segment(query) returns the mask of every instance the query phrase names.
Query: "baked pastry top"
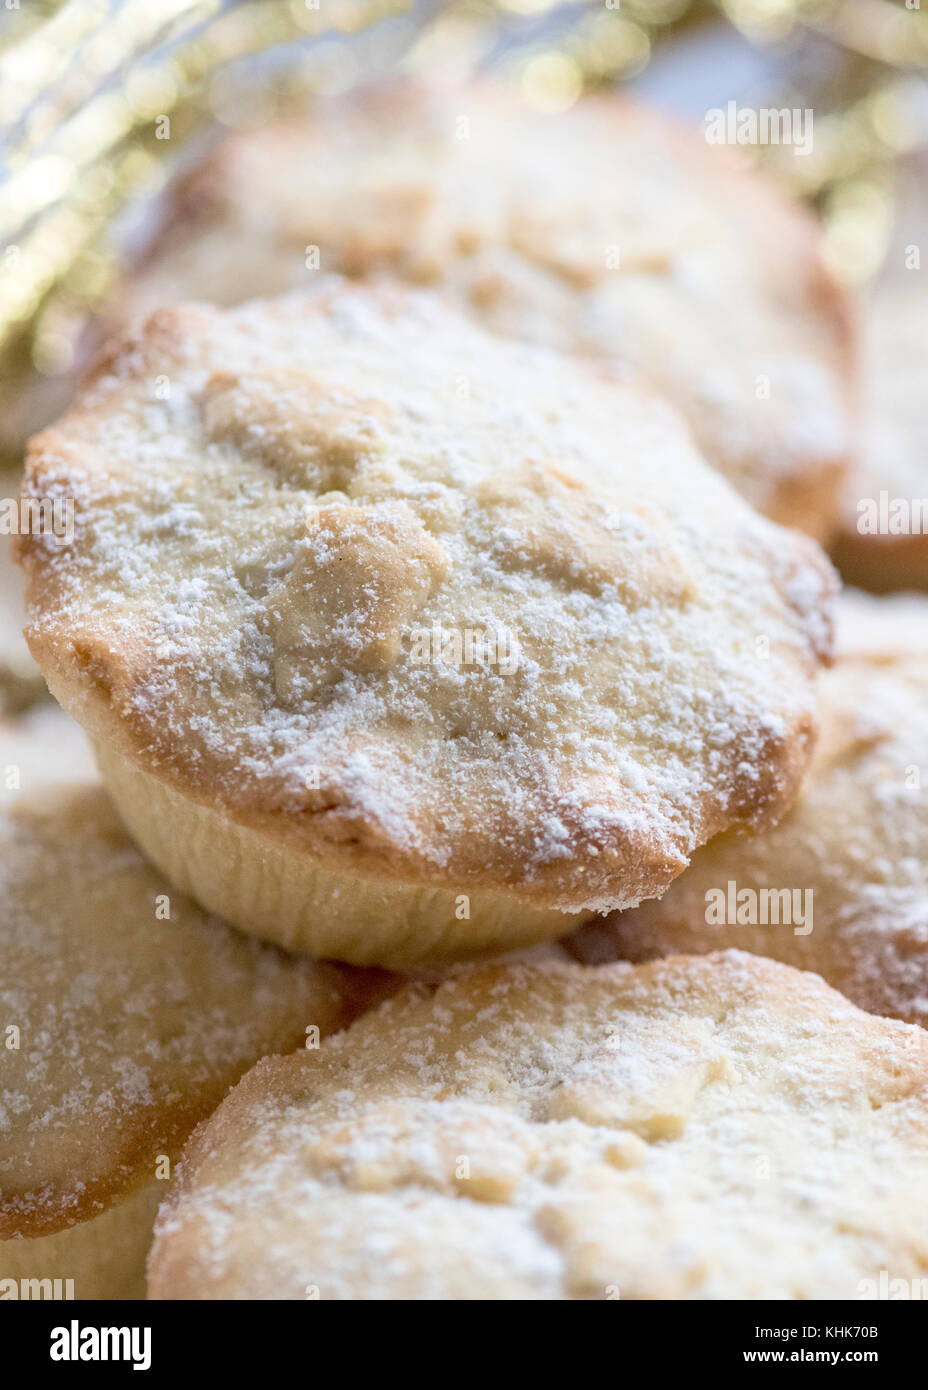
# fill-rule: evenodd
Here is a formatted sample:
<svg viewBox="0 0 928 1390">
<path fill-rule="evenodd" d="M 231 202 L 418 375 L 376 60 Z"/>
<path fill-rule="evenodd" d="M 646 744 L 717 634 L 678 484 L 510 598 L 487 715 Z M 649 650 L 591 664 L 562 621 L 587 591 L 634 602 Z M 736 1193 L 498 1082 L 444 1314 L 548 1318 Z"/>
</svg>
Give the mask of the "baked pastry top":
<svg viewBox="0 0 928 1390">
<path fill-rule="evenodd" d="M 708 951 L 730 946 L 757 952 L 818 973 L 862 1008 L 928 1025 L 928 811 L 924 783 L 928 768 L 928 611 L 921 612 L 922 650 L 890 652 L 888 643 L 842 657 L 822 680 L 821 731 L 813 762 L 799 800 L 775 828 L 757 837 L 729 832 L 705 846 L 662 899 L 593 924 L 570 939 L 570 948 L 585 961 L 640 960 L 659 954 Z M 764 911 L 759 895 L 764 889 L 787 895 Z M 884 637 L 893 635 L 890 602 Z"/>
<path fill-rule="evenodd" d="M 195 1124 L 210 1112 L 242 1072 L 265 1053 L 300 1046 L 313 1026 L 325 1034 L 349 1021 L 382 984 L 376 975 L 287 955 L 234 932 L 187 901 L 147 866 L 126 837 L 100 786 L 88 783 L 5 800 L 0 823 L 0 1035 L 3 1045 L 0 1085 L 0 1239 L 42 1236 L 95 1216 L 150 1178 L 158 1155 L 172 1156 Z"/>
<path fill-rule="evenodd" d="M 928 1034 L 903 1024 L 865 1015 L 816 977 L 756 957 L 730 952 L 708 957 L 678 957 L 640 967 L 486 967 L 453 976 L 433 994 L 409 988 L 311 1055 L 266 1060 L 252 1070 L 188 1144 L 171 1195 L 161 1209 L 148 1268 L 152 1298 L 395 1299 L 858 1298 L 861 1281 L 887 1269 L 903 1279 L 928 1272 Z"/>
<path fill-rule="evenodd" d="M 335 865 L 447 885 L 501 887 L 565 910 L 604 910 L 662 892 L 698 844 L 731 823 L 775 820 L 794 795 L 809 755 L 814 721 L 813 677 L 830 644 L 831 572 L 814 543 L 761 519 L 700 458 L 670 408 L 637 386 L 544 350 L 494 337 L 428 294 L 338 283 L 225 313 L 201 305 L 160 311 L 116 342 L 73 412 L 33 442 L 25 487 L 40 496 L 61 488 L 76 498 L 76 539 L 68 548 L 17 538 L 29 585 L 30 646 L 57 697 L 96 736 L 199 802 Z"/>
<path fill-rule="evenodd" d="M 396 82 L 314 108 L 312 113 L 227 139 L 185 183 L 148 264 L 128 290 L 128 308 L 149 310 L 188 297 L 226 304 L 306 286 L 322 271 L 358 277 L 389 276 L 441 289 L 496 331 L 584 354 L 604 355 L 635 363 L 683 410 L 705 455 L 763 512 L 821 538 L 838 522 L 840 482 L 850 450 L 850 405 L 854 399 L 853 331 L 847 298 L 822 267 L 816 222 L 731 150 L 708 145 L 702 135 L 619 96 L 591 98 L 560 115 L 541 115 L 504 88 L 480 83 L 439 93 Z"/>
</svg>

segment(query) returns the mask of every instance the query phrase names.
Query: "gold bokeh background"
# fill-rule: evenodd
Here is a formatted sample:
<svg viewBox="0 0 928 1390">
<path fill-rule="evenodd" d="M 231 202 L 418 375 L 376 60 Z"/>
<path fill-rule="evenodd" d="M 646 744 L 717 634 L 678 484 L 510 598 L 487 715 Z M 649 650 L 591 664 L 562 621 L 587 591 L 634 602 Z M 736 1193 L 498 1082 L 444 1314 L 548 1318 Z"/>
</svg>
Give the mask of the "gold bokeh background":
<svg viewBox="0 0 928 1390">
<path fill-rule="evenodd" d="M 865 284 L 879 273 L 890 240 L 895 201 L 928 137 L 928 16 L 915 0 L 498 0 L 163 0 L 156 7 L 147 0 L 8 0 L 0 13 L 0 133 L 3 181 L 0 187 L 0 455 L 14 453 L 21 437 L 55 411 L 56 388 L 78 364 L 82 335 L 136 254 L 139 207 L 153 223 L 159 191 L 221 128 L 261 123 L 296 101 L 339 91 L 399 66 L 427 76 L 485 68 L 508 71 L 539 110 L 565 109 L 591 89 L 610 84 L 638 84 L 672 49 L 676 62 L 706 65 L 705 40 L 751 46 L 759 56 L 758 103 L 814 109 L 816 138 L 810 157 L 796 160 L 774 145 L 748 150 L 819 210 L 825 226 L 825 254 L 836 273 L 851 284 Z"/>
</svg>

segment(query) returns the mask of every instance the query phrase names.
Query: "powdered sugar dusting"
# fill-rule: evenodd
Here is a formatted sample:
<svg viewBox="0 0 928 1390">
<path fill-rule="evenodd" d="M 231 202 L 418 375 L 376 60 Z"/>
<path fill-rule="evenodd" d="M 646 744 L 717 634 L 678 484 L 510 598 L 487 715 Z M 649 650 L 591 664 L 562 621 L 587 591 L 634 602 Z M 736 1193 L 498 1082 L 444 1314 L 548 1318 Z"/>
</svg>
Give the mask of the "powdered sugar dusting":
<svg viewBox="0 0 928 1390">
<path fill-rule="evenodd" d="M 699 135 L 616 97 L 580 102 L 566 114 L 540 116 L 500 88 L 475 84 L 439 95 L 404 84 L 315 107 L 308 116 L 229 139 L 204 167 L 183 217 L 174 219 L 129 298 L 134 307 L 150 308 L 196 295 L 225 305 L 306 285 L 305 247 L 317 247 L 322 268 L 356 277 L 381 276 L 434 285 L 498 333 L 635 365 L 681 408 L 707 456 L 759 509 L 792 517 L 794 482 L 804 487 L 802 524 L 823 532 L 832 518 L 834 477 L 850 453 L 847 393 L 848 353 L 840 296 L 820 265 L 814 226 L 761 178 L 725 161 Z"/>
<path fill-rule="evenodd" d="M 886 1268 L 910 1278 L 928 1268 L 920 1233 L 928 1172 L 928 1045 L 921 1030 L 864 1016 L 816 979 L 750 956 L 730 953 L 634 969 L 525 964 L 458 974 L 437 989 L 406 991 L 326 1046 L 317 1058 L 265 1062 L 251 1073 L 190 1147 L 178 1186 L 159 1217 L 148 1276 L 154 1297 L 375 1299 L 762 1298 L 857 1297 L 859 1280 Z"/>
<path fill-rule="evenodd" d="M 923 784 L 928 758 L 928 656 L 922 639 L 928 628 L 928 600 L 918 597 L 883 601 L 853 597 L 840 603 L 842 657 L 822 681 L 821 739 L 801 797 L 776 828 L 761 836 L 724 835 L 703 848 L 663 898 L 583 929 L 570 945 L 583 960 L 642 959 L 663 953 L 710 951 L 729 944 L 816 971 L 863 1008 L 928 1025 L 928 812 Z M 801 923 L 783 909 L 764 923 L 750 912 L 750 895 L 768 889 L 785 892 L 800 905 Z M 749 897 L 740 921 L 726 907 L 724 923 L 715 924 L 708 910 L 714 893 L 730 894 L 730 886 Z"/>
<path fill-rule="evenodd" d="M 9 799 L 0 824 L 0 1024 L 6 1044 L 0 1081 L 0 1236 L 43 1234 L 92 1215 L 99 1205 L 154 1172 L 155 1155 L 174 1152 L 191 1127 L 211 1109 L 241 1072 L 266 1052 L 294 1046 L 311 1024 L 324 1033 L 346 1021 L 362 994 L 364 974 L 293 958 L 240 935 L 195 908 L 148 867 L 125 836 L 99 785 L 88 783 Z"/>
<path fill-rule="evenodd" d="M 50 588 L 31 612 L 34 639 L 69 634 L 107 671 L 109 710 L 83 708 L 71 671 L 61 673 L 78 717 L 118 720 L 146 765 L 221 800 L 235 815 L 302 816 L 308 844 L 356 845 L 439 882 L 505 881 L 568 910 L 629 904 L 664 887 L 700 841 L 733 820 L 772 816 L 791 794 L 813 719 L 810 680 L 827 639 L 828 571 L 811 545 L 758 519 L 699 459 L 671 412 L 633 387 L 605 381 L 545 351 L 494 340 L 429 297 L 337 286 L 221 316 L 200 308 L 156 316 L 71 419 L 37 446 L 31 484 L 65 466 L 88 488 L 71 550 L 28 554 Z M 519 647 L 518 668 L 414 658 L 413 635 L 422 630 L 513 632 Z M 59 457 L 72 435 L 94 460 L 83 476 L 77 448 Z M 155 398 L 159 378 L 171 383 L 166 400 Z"/>
</svg>

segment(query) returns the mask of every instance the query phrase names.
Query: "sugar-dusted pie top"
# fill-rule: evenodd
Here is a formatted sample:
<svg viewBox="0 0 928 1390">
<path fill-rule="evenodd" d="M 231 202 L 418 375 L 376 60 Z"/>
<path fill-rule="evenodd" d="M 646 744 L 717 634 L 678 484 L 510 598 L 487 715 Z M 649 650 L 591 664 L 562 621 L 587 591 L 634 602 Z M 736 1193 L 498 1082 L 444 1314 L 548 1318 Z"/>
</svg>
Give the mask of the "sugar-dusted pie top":
<svg viewBox="0 0 928 1390">
<path fill-rule="evenodd" d="M 187 180 L 149 263 L 128 290 L 128 305 L 148 310 L 191 297 L 227 304 L 309 285 L 322 273 L 392 277 L 438 288 L 497 331 L 574 352 L 604 355 L 635 363 L 681 407 L 707 457 L 762 511 L 823 537 L 837 519 L 839 479 L 851 450 L 850 408 L 855 392 L 849 301 L 824 270 L 815 220 L 744 163 L 743 152 L 708 144 L 703 135 L 619 96 L 591 98 L 558 115 L 540 114 L 501 85 L 484 82 L 433 91 L 393 82 L 230 138 Z"/>
<path fill-rule="evenodd" d="M 701 459 L 670 409 L 637 386 L 542 350 L 493 337 L 428 294 L 334 283 L 319 291 L 222 312 L 199 306 L 161 311 L 116 343 L 88 392 L 66 418 L 32 444 L 27 489 L 76 495 L 76 535 L 71 547 L 19 538 L 29 582 L 30 644 L 58 698 L 94 732 L 193 797 L 333 863 L 441 884 L 504 886 L 565 909 L 608 908 L 663 891 L 697 844 L 734 821 L 758 823 L 783 811 L 806 764 L 814 720 L 812 678 L 830 640 L 830 570 L 813 543 L 760 519 Z"/>
<path fill-rule="evenodd" d="M 716 950 L 728 946 L 757 952 L 818 973 L 864 1009 L 928 1025 L 928 802 L 924 786 L 928 770 L 928 647 L 912 653 L 888 650 L 891 625 L 884 646 L 842 656 L 822 680 L 819 743 L 799 799 L 776 827 L 759 837 L 729 831 L 701 849 L 686 872 L 661 899 L 595 923 L 572 939 L 572 949 L 584 960 L 642 959 L 666 953 Z M 762 918 L 757 895 L 766 888 L 789 895 Z M 710 918 L 708 906 L 719 891 L 724 897 L 724 909 Z M 729 900 L 729 884 L 749 896 Z"/>
<path fill-rule="evenodd" d="M 386 977 L 286 954 L 238 933 L 195 907 L 148 866 L 126 836 L 101 786 L 91 783 L 47 789 L 0 803 L 0 1240 L 43 1235 L 89 1218 L 153 1176 L 158 1155 L 173 1157 L 191 1129 L 214 1108 L 243 1071 L 266 1053 L 287 1050 L 345 1024 L 385 987 Z"/>
<path fill-rule="evenodd" d="M 753 956 L 732 952 L 643 965 L 482 968 L 451 977 L 433 996 L 409 988 L 310 1056 L 268 1060 L 254 1068 L 188 1145 L 170 1198 L 160 1213 L 148 1269 L 153 1298 L 420 1299 L 861 1298 L 864 1279 L 925 1277 L 928 1272 L 928 1035 L 921 1029 L 863 1014 L 817 978 Z"/>
</svg>

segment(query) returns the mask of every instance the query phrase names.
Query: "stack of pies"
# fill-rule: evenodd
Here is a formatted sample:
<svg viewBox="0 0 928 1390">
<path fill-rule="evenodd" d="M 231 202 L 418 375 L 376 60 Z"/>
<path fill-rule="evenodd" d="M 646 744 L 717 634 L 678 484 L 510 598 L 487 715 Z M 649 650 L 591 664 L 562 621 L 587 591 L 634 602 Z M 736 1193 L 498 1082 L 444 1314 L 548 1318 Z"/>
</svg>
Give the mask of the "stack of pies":
<svg viewBox="0 0 928 1390">
<path fill-rule="evenodd" d="M 227 141 L 181 186 L 163 234 L 113 310 L 112 338 L 64 416 L 30 441 L 22 497 L 72 501 L 73 534 L 26 530 L 13 543 L 26 579 L 28 648 L 64 714 L 9 712 L 0 861 L 8 910 L 0 931 L 0 1279 L 69 1280 L 73 1298 L 141 1296 L 160 1298 L 365 1299 L 858 1298 L 867 1280 L 928 1274 L 928 828 L 921 780 L 928 776 L 928 599 L 845 597 L 820 546 L 841 530 L 860 403 L 852 306 L 822 265 L 816 223 L 757 175 L 666 118 L 611 96 L 543 117 L 503 90 L 475 84 L 445 97 L 396 84 Z"/>
</svg>

